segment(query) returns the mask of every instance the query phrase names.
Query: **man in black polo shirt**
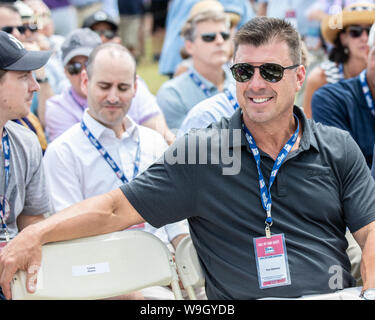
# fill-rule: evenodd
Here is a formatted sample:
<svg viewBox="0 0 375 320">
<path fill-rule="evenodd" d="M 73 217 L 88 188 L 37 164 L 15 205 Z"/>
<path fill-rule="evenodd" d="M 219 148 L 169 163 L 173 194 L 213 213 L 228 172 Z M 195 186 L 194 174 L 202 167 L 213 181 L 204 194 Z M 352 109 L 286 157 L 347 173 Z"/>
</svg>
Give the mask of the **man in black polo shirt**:
<svg viewBox="0 0 375 320">
<path fill-rule="evenodd" d="M 0 283 L 6 296 L 10 297 L 9 283 L 16 269 L 40 264 L 40 244 L 120 230 L 145 220 L 157 227 L 188 217 L 192 237 L 206 280 L 206 291 L 209 299 L 254 299 L 266 297 L 297 297 L 302 295 L 325 293 L 356 285 L 350 273 L 350 263 L 346 253 L 345 231 L 348 226 L 362 249 L 362 276 L 364 280 L 364 290 L 375 287 L 375 185 L 361 152 L 349 134 L 338 129 L 324 126 L 307 119 L 298 107 L 293 106 L 295 94 L 300 90 L 305 77 L 305 69 L 300 63 L 300 41 L 297 32 L 284 20 L 260 17 L 248 22 L 236 35 L 233 74 L 237 82 L 237 97 L 240 107 L 230 119 L 225 118 L 207 129 L 194 131 L 177 140 L 167 151 L 164 157 L 132 182 L 112 192 L 84 201 L 24 230 L 0 253 Z M 198 142 L 205 141 L 206 148 L 200 146 Z M 332 279 L 339 272 L 340 276 Z"/>
</svg>

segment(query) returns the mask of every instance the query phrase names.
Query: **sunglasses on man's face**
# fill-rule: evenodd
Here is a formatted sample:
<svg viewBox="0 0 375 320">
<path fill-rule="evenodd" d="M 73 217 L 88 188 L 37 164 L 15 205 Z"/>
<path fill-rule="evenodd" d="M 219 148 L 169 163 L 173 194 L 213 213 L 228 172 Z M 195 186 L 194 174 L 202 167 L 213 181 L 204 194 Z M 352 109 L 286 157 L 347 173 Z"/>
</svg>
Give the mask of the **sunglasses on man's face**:
<svg viewBox="0 0 375 320">
<path fill-rule="evenodd" d="M 357 38 L 361 36 L 363 32 L 364 31 L 368 32 L 367 33 L 368 36 L 370 32 L 370 27 L 355 26 L 351 26 L 347 28 L 349 35 L 353 38 Z"/>
<path fill-rule="evenodd" d="M 37 31 L 38 31 L 38 26 L 35 24 L 24 24 L 24 27 L 28 30 L 33 33 Z"/>
<path fill-rule="evenodd" d="M 111 30 L 95 30 L 95 31 L 99 36 L 103 36 L 102 35 L 106 38 L 110 40 L 111 39 L 112 39 L 117 35 L 115 31 Z"/>
<path fill-rule="evenodd" d="M 87 62 L 83 64 L 82 64 L 79 62 L 71 62 L 73 63 L 68 63 L 66 66 L 66 68 L 70 75 L 75 75 L 80 74 L 83 68 L 86 68 Z"/>
<path fill-rule="evenodd" d="M 229 32 L 217 32 L 219 33 L 213 32 L 209 32 L 211 33 L 205 33 L 201 34 L 201 39 L 205 42 L 211 42 L 215 41 L 217 35 L 220 34 L 224 41 L 228 40 L 230 36 Z"/>
<path fill-rule="evenodd" d="M 278 82 L 282 79 L 284 74 L 284 70 L 297 68 L 300 65 L 293 65 L 288 67 L 284 67 L 278 64 L 272 63 L 266 63 L 259 66 L 254 66 L 250 64 L 246 63 L 239 63 L 234 65 L 230 68 L 233 76 L 236 81 L 241 82 L 246 82 L 250 80 L 253 76 L 256 68 L 259 68 L 260 74 L 263 79 L 269 82 L 274 83 Z"/>
<path fill-rule="evenodd" d="M 7 33 L 12 34 L 15 28 L 17 29 L 20 34 L 24 34 L 26 30 L 26 27 L 24 26 L 5 26 L 1 28 L 1 30 Z"/>
</svg>

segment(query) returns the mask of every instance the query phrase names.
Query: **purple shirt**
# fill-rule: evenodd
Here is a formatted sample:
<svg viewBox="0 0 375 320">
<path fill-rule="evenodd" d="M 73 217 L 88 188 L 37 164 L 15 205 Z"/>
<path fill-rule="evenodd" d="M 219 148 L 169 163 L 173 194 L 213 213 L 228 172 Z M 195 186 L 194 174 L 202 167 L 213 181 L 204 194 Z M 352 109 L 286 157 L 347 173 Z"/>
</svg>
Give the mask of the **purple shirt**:
<svg viewBox="0 0 375 320">
<path fill-rule="evenodd" d="M 69 87 L 60 94 L 53 96 L 46 101 L 46 111 L 45 116 L 47 140 L 51 142 L 65 131 L 75 124 L 81 121 L 84 111 L 87 106 L 87 100 L 79 95 L 70 87 Z M 160 108 L 157 103 L 154 95 L 150 93 L 145 83 L 140 79 L 138 79 L 138 85 L 135 97 L 133 99 L 127 115 L 134 120 L 137 124 L 141 124 L 153 117 L 162 113 Z"/>
<path fill-rule="evenodd" d="M 43 0 L 43 1 L 50 9 L 54 9 L 62 7 L 70 6 L 71 5 L 69 1 L 70 0 Z"/>
</svg>

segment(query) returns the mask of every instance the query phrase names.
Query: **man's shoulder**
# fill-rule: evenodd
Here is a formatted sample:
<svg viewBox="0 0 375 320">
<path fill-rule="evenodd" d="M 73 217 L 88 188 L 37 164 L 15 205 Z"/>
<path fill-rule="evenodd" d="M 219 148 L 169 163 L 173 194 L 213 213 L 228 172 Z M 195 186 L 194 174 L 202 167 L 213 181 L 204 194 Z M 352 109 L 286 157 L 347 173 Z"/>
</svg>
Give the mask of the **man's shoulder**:
<svg viewBox="0 0 375 320">
<path fill-rule="evenodd" d="M 65 131 L 55 139 L 48 145 L 47 151 L 51 152 L 53 150 L 61 150 L 64 148 L 72 149 L 76 148 L 80 148 L 80 147 L 82 140 L 83 133 L 81 128 L 80 127 L 80 123 L 77 123 Z"/>
<path fill-rule="evenodd" d="M 345 79 L 339 81 L 335 83 L 330 83 L 323 86 L 316 91 L 316 95 L 322 95 L 331 94 L 340 97 L 351 96 L 354 94 L 358 93 L 358 91 L 361 88 L 359 79 L 360 78 L 356 77 L 355 78 Z"/>
<path fill-rule="evenodd" d="M 348 131 L 329 125 L 324 124 L 308 118 L 307 123 L 310 127 L 311 133 L 316 140 L 318 144 L 318 148 L 324 147 L 330 152 L 334 153 L 343 151 L 344 153 L 345 148 L 342 148 L 350 135 Z"/>
<path fill-rule="evenodd" d="M 8 121 L 5 125 L 5 127 L 9 135 L 18 143 L 27 146 L 32 147 L 30 146 L 40 145 L 37 137 L 34 132 L 33 132 L 29 129 L 13 121 Z"/>
<path fill-rule="evenodd" d="M 166 92 L 173 91 L 179 91 L 183 89 L 185 85 L 190 85 L 191 82 L 189 74 L 189 70 L 175 77 L 163 83 L 163 84 L 160 88 L 157 94 L 158 96 Z"/>
<path fill-rule="evenodd" d="M 164 139 L 160 133 L 152 129 L 141 125 L 137 125 L 138 131 L 139 129 L 139 134 L 141 138 L 150 140 L 159 144 L 166 143 Z"/>
</svg>

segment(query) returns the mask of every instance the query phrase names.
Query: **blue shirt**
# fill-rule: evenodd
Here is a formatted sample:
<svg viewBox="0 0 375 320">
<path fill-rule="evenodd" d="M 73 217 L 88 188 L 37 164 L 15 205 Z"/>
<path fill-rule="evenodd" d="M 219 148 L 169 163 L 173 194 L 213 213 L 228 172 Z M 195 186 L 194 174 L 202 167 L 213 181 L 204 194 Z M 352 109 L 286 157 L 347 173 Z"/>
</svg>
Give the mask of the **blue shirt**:
<svg viewBox="0 0 375 320">
<path fill-rule="evenodd" d="M 128 1 L 118 0 L 118 6 L 119 14 L 122 15 L 140 15 L 144 13 L 143 2 L 142 0 L 134 0 Z"/>
<path fill-rule="evenodd" d="M 337 83 L 325 85 L 317 90 L 312 97 L 312 111 L 313 119 L 324 124 L 336 127 L 348 131 L 357 143 L 365 157 L 368 165 L 371 169 L 373 154 L 373 149 L 375 142 L 375 118 L 371 113 L 369 109 L 363 93 L 359 77 L 357 77 L 341 81 Z"/>
<path fill-rule="evenodd" d="M 184 24 L 188 18 L 190 11 L 194 4 L 200 0 L 173 0 L 170 4 L 168 11 L 166 23 L 166 33 L 159 63 L 159 72 L 162 74 L 173 74 L 177 66 L 182 60 L 180 54 L 180 50 L 184 45 L 184 40 L 179 34 Z M 239 12 L 243 12 L 238 27 L 240 27 L 249 20 L 255 16 L 248 0 L 220 0 L 224 7 L 230 9 L 237 7 Z"/>
<path fill-rule="evenodd" d="M 231 103 L 228 99 L 225 93 L 219 93 L 211 97 L 200 102 L 191 109 L 182 123 L 179 131 L 176 136 L 179 137 L 188 132 L 190 129 L 197 128 L 195 129 L 208 127 L 211 123 L 220 121 L 221 117 L 231 117 L 235 111 Z"/>
<path fill-rule="evenodd" d="M 165 82 L 158 91 L 157 96 L 157 102 L 164 114 L 168 127 L 172 129 L 178 129 L 189 111 L 199 102 L 207 98 L 206 94 L 203 91 L 190 77 L 189 72 L 185 72 L 177 77 Z M 194 67 L 190 67 L 190 70 L 196 75 L 209 91 L 212 96 L 219 92 L 215 85 L 206 79 L 197 72 Z M 224 88 L 228 88 L 234 95 L 235 89 L 235 83 L 233 77 L 232 77 L 228 68 L 224 66 L 225 77 L 224 84 Z"/>
<path fill-rule="evenodd" d="M 267 8 L 267 16 L 277 18 L 285 18 L 287 10 L 294 10 L 296 15 L 297 29 L 302 36 L 306 35 L 308 33 L 308 29 L 315 27 L 319 29 L 319 23 L 313 21 L 309 21 L 306 17 L 306 9 L 311 5 L 312 1 L 310 0 L 259 0 L 260 3 L 268 3 Z"/>
</svg>

